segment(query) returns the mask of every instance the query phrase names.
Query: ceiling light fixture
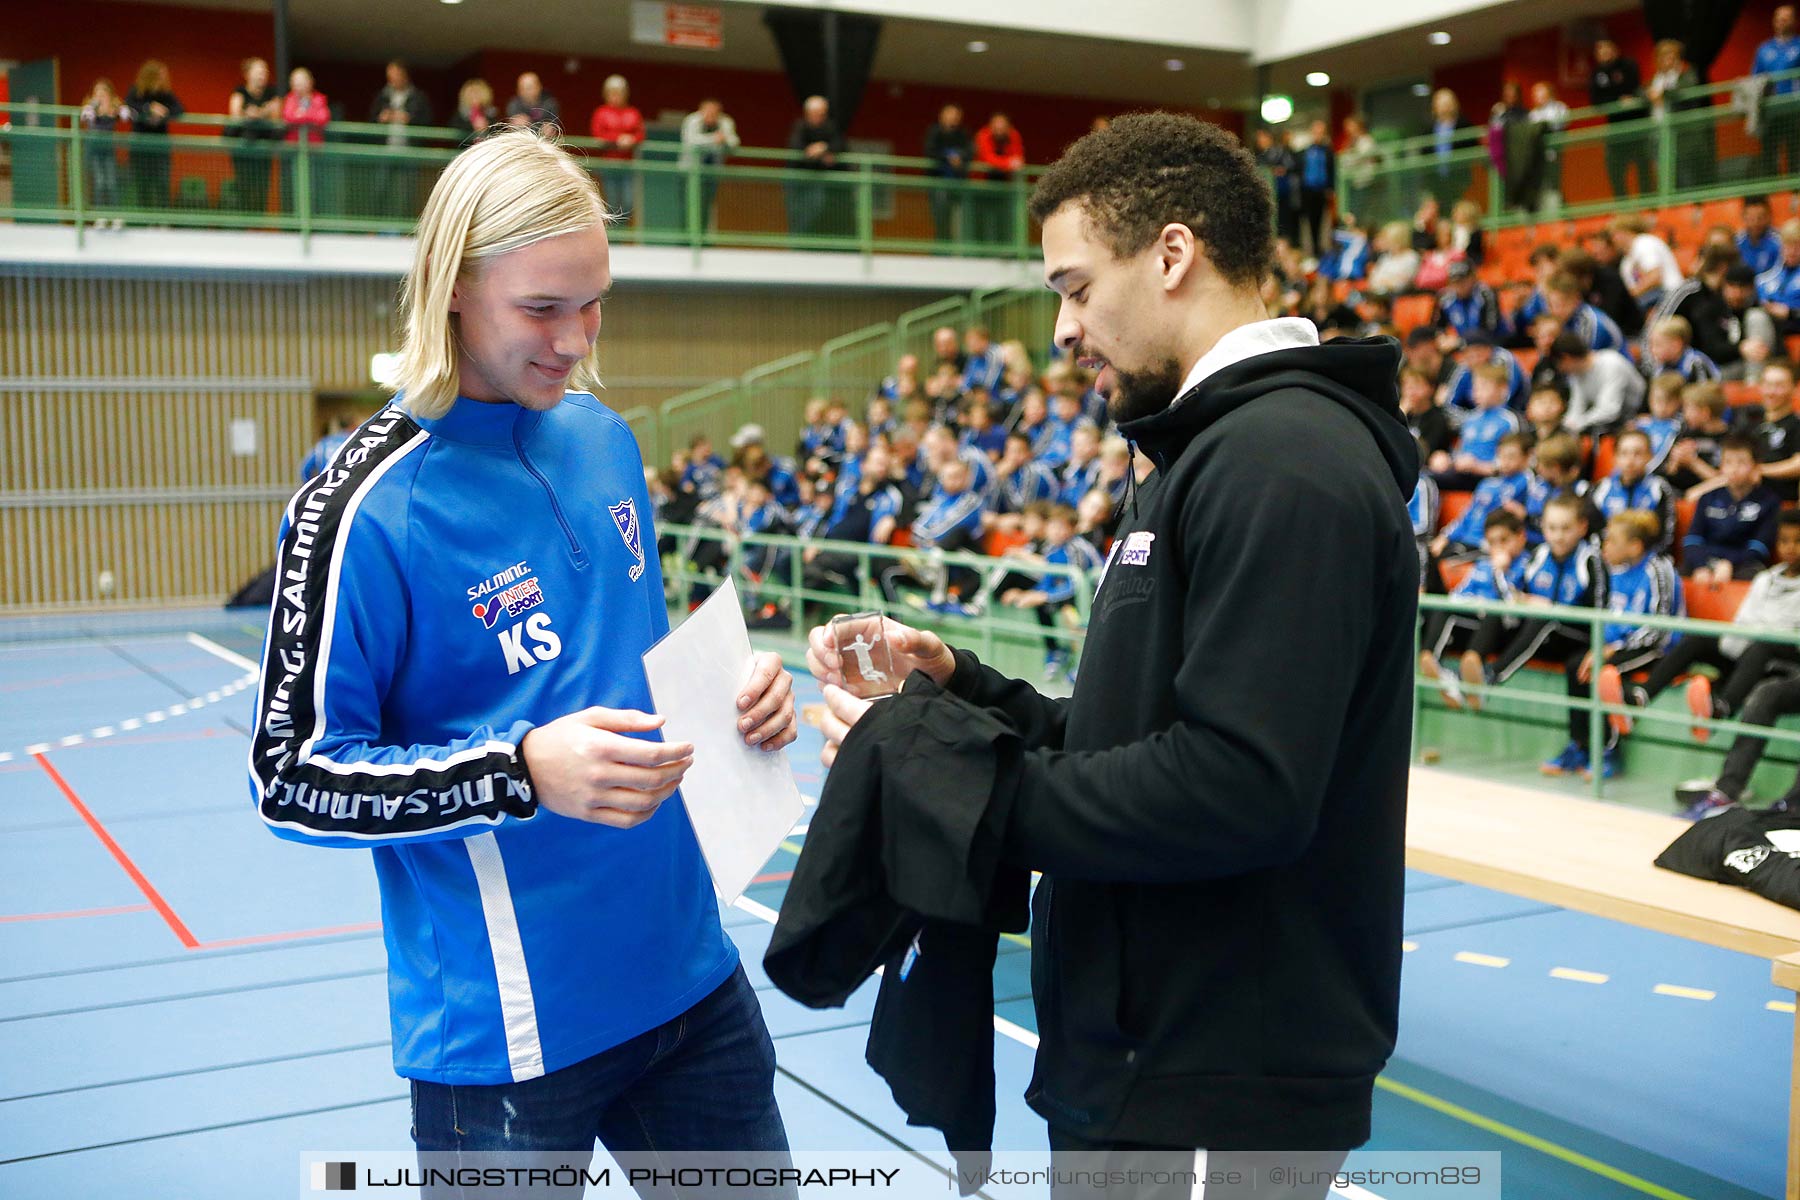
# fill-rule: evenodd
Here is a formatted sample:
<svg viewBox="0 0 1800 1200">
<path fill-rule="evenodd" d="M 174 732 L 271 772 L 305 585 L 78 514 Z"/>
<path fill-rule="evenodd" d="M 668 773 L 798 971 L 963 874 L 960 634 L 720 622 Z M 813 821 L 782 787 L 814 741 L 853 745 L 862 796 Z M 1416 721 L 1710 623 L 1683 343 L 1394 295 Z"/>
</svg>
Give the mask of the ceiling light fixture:
<svg viewBox="0 0 1800 1200">
<path fill-rule="evenodd" d="M 976 40 L 970 41 L 967 45 L 967 50 L 972 53 L 984 53 L 988 51 L 989 47 L 988 43 L 984 41 Z"/>
<path fill-rule="evenodd" d="M 1185 64 L 1184 60 L 1176 58 L 1166 59 L 1164 64 L 1166 69 L 1170 71 L 1181 71 L 1185 69 Z"/>
<path fill-rule="evenodd" d="M 1331 78 L 1328 73 L 1321 71 L 1315 71 L 1307 74 L 1305 78 L 1306 83 L 1315 87 L 1324 87 L 1330 84 Z"/>
<path fill-rule="evenodd" d="M 1292 116 L 1294 109 L 1291 97 L 1278 94 L 1272 94 L 1264 97 L 1261 102 L 1260 113 L 1262 120 L 1268 124 L 1280 124 L 1287 121 Z"/>
<path fill-rule="evenodd" d="M 1440 46 L 1449 44 L 1452 39 L 1450 34 L 1446 31 L 1434 31 L 1428 34 L 1428 41 L 1430 44 Z"/>
<path fill-rule="evenodd" d="M 1430 95 L 1432 90 L 1429 84 L 1425 83 L 1415 83 L 1411 89 L 1412 94 L 1417 97 L 1426 97 Z"/>
</svg>

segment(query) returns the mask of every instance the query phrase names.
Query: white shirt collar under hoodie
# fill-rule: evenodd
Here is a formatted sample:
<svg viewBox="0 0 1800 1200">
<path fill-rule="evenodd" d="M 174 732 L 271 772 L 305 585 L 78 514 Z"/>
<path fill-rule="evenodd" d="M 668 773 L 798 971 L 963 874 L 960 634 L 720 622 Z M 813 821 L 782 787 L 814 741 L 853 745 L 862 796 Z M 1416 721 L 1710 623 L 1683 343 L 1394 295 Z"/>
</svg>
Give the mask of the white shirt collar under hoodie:
<svg viewBox="0 0 1800 1200">
<path fill-rule="evenodd" d="M 1176 404 L 1206 378 L 1225 368 L 1252 357 L 1280 350 L 1320 345 L 1317 329 L 1310 320 L 1296 317 L 1282 317 L 1247 323 L 1228 331 L 1193 365 L 1177 393 Z"/>
</svg>

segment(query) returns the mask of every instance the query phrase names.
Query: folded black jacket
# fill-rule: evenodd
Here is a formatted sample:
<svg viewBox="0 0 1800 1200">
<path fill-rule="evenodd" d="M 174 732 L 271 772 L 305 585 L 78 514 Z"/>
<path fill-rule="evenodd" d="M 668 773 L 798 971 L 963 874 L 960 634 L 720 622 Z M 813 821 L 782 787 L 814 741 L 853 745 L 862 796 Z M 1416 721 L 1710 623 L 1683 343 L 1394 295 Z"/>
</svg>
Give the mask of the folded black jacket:
<svg viewBox="0 0 1800 1200">
<path fill-rule="evenodd" d="M 963 1172 L 977 1175 L 988 1163 L 995 1114 L 992 975 L 998 930 L 1021 931 L 1027 926 L 1028 872 L 1000 862 L 1000 839 L 1010 802 L 995 798 L 996 779 L 1023 752 L 1020 738 L 998 716 L 959 702 L 937 703 L 943 694 L 925 675 L 914 674 L 902 694 L 876 703 L 841 750 L 826 782 L 764 959 L 765 971 L 784 993 L 813 1008 L 838 1006 L 879 967 L 884 967 L 866 1058 L 887 1081 L 910 1123 L 941 1129 Z"/>
<path fill-rule="evenodd" d="M 1800 850 L 1793 848 L 1800 843 L 1800 811 L 1791 811 L 1784 806 L 1767 810 L 1752 810 L 1733 806 L 1693 824 L 1655 859 L 1656 866 L 1694 877 L 1742 887 L 1783 905 L 1800 909 Z"/>
</svg>

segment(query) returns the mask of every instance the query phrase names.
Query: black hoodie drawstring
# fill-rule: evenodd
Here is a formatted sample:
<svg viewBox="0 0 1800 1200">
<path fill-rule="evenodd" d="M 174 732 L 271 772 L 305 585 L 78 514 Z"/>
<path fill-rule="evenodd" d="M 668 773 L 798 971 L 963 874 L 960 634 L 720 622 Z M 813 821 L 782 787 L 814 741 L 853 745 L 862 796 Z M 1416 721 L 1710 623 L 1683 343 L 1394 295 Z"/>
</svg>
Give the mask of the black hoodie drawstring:
<svg viewBox="0 0 1800 1200">
<path fill-rule="evenodd" d="M 1138 518 L 1138 513 L 1136 501 L 1137 497 L 1136 465 L 1137 449 L 1135 441 L 1127 440 L 1129 452 L 1126 500 L 1131 509 L 1131 518 L 1134 524 Z"/>
</svg>

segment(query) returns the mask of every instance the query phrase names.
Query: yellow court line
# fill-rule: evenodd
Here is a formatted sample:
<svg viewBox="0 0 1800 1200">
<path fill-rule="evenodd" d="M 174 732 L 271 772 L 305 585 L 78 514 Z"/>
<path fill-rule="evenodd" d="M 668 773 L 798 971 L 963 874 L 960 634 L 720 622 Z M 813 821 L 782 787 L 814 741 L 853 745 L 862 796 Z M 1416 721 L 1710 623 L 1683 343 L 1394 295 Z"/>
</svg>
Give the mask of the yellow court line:
<svg viewBox="0 0 1800 1200">
<path fill-rule="evenodd" d="M 1796 1013 L 1796 1004 L 1792 1002 L 1773 1000 L 1768 1002 L 1765 1007 L 1769 1011 L 1790 1014 Z"/>
<path fill-rule="evenodd" d="M 1592 984 L 1603 984 L 1609 981 L 1609 976 L 1605 974 L 1563 967 L 1555 967 L 1549 973 L 1551 977 L 1559 979 Z"/>
<path fill-rule="evenodd" d="M 1659 1200 L 1691 1200 L 1691 1198 L 1591 1157 L 1420 1090 L 1379 1076 L 1375 1082 L 1377 1087 L 1443 1114 L 1572 1165 Z"/>
<path fill-rule="evenodd" d="M 1652 989 L 1655 994 L 1681 998 L 1705 1001 L 1716 999 L 1716 993 L 1712 990 L 1693 988 L 1667 984 L 1658 984 Z"/>
<path fill-rule="evenodd" d="M 1403 940 L 1401 944 L 1401 948 L 1403 952 L 1411 952 L 1419 949 L 1419 942 L 1408 940 Z"/>
<path fill-rule="evenodd" d="M 1467 964 L 1493 968 L 1503 968 L 1510 965 L 1510 959 L 1502 957 L 1463 951 L 1456 953 L 1454 957 L 1455 961 Z"/>
</svg>

